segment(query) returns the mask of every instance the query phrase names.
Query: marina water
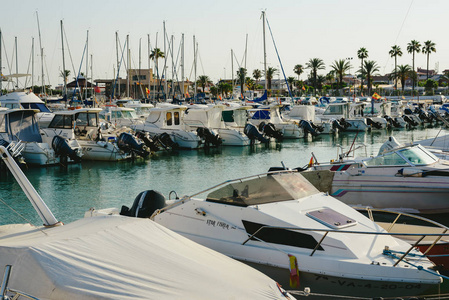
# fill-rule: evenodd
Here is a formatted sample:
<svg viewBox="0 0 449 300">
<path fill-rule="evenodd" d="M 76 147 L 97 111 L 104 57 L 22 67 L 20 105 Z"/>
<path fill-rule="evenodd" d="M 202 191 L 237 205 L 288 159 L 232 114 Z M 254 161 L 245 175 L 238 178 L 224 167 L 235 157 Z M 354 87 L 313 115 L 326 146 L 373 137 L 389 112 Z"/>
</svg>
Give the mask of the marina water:
<svg viewBox="0 0 449 300">
<path fill-rule="evenodd" d="M 376 155 L 381 145 L 392 135 L 401 143 L 407 143 L 446 134 L 437 127 L 411 130 L 354 133 L 345 133 L 337 135 L 324 135 L 314 138 L 294 140 L 285 140 L 281 143 L 272 143 L 268 145 L 258 145 L 251 147 L 224 147 L 212 149 L 188 150 L 181 150 L 174 153 L 158 152 L 146 160 L 116 162 L 84 162 L 64 168 L 57 166 L 45 168 L 28 168 L 23 171 L 52 211 L 56 218 L 64 223 L 68 223 L 83 217 L 85 212 L 92 207 L 99 208 L 130 206 L 135 198 L 141 191 L 153 189 L 161 192 L 168 198 L 170 191 L 175 191 L 179 197 L 201 191 L 227 180 L 267 172 L 271 166 L 281 166 L 282 161 L 287 168 L 302 167 L 309 162 L 313 152 L 318 161 L 327 162 L 331 159 L 336 159 L 339 146 L 345 151 L 362 144 L 366 145 L 366 155 Z M 0 173 L 0 224 L 19 223 L 29 222 L 40 226 L 40 220 L 18 184 L 10 173 Z M 358 149 L 358 156 L 365 156 L 365 149 Z M 173 192 L 171 198 L 176 197 Z"/>
</svg>

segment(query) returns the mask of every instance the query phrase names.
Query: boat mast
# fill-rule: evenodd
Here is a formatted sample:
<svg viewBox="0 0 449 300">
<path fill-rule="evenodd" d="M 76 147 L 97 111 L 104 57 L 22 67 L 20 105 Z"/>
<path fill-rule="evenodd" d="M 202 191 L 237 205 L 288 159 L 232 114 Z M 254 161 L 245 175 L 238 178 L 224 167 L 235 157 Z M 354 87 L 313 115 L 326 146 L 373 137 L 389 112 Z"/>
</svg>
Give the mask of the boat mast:
<svg viewBox="0 0 449 300">
<path fill-rule="evenodd" d="M 265 31 L 265 11 L 262 11 L 263 29 L 263 39 L 264 57 L 264 66 L 265 84 L 265 89 L 267 92 L 268 88 L 267 73 L 267 65 L 266 52 L 266 48 Z"/>
<path fill-rule="evenodd" d="M 234 90 L 234 78 L 233 61 L 233 51 L 231 48 L 231 78 L 232 88 L 231 97 L 233 100 Z"/>
<path fill-rule="evenodd" d="M 164 52 L 165 56 L 164 61 L 164 69 L 162 73 L 162 74 L 164 78 L 164 98 L 166 101 L 167 97 L 167 92 L 168 88 L 167 83 L 167 78 L 166 65 L 167 59 L 166 42 L 166 32 L 165 21 L 163 21 L 163 27 L 164 45 Z"/>
<path fill-rule="evenodd" d="M 195 35 L 193 37 L 194 54 L 194 101 L 196 98 L 197 87 L 196 76 L 196 50 L 197 52 L 196 48 Z"/>
<path fill-rule="evenodd" d="M 129 97 L 129 88 L 130 80 L 129 82 L 130 70 L 130 55 L 129 44 L 129 33 L 126 38 L 127 48 L 127 62 L 126 66 L 127 72 L 127 90 L 126 88 L 127 94 L 128 99 Z"/>
<path fill-rule="evenodd" d="M 93 55 L 91 54 L 90 66 L 91 78 L 92 83 L 93 83 Z M 92 87 L 92 85 L 91 83 L 92 99 L 92 104 L 94 108 L 95 106 L 95 88 Z"/>
<path fill-rule="evenodd" d="M 185 98 L 184 93 L 184 33 L 182 33 L 182 39 L 181 58 L 181 69 L 182 85 L 181 89 L 182 97 Z"/>
<path fill-rule="evenodd" d="M 121 84 L 119 77 L 119 57 L 118 40 L 118 33 L 116 30 L 116 46 L 117 62 L 117 73 L 118 89 L 118 97 L 116 95 L 116 98 L 121 98 L 120 97 L 120 82 Z"/>
<path fill-rule="evenodd" d="M 147 34 L 148 42 L 148 69 L 149 73 L 148 80 L 148 91 L 151 92 L 151 74 L 152 76 L 151 67 L 151 57 L 150 59 L 151 51 L 150 36 L 151 35 Z M 146 99 L 149 100 L 149 97 L 150 95 L 146 93 Z"/>
<path fill-rule="evenodd" d="M 87 34 L 86 47 L 86 66 L 85 83 L 85 100 L 87 100 L 87 88 L 88 72 L 89 63 L 88 65 L 89 58 L 88 51 L 88 44 L 89 30 L 87 30 Z"/>
<path fill-rule="evenodd" d="M 63 29 L 63 22 L 61 19 L 60 23 L 61 27 L 61 33 L 62 51 L 62 55 L 63 71 L 62 71 L 64 87 L 63 85 L 63 99 L 65 99 L 65 107 L 67 107 L 67 82 L 65 64 L 64 42 Z"/>
<path fill-rule="evenodd" d="M 175 93 L 174 76 L 175 78 L 174 72 L 175 74 L 174 67 L 174 58 L 173 54 L 174 46 L 174 37 L 175 36 L 171 35 L 171 47 L 170 45 L 171 52 L 172 68 L 171 81 L 172 79 L 171 88 L 171 92 L 173 93 L 172 97 L 174 98 L 175 97 Z"/>
<path fill-rule="evenodd" d="M 2 33 L 0 28 L 0 95 L 2 95 L 2 83 L 3 79 L 2 66 Z"/>
<path fill-rule="evenodd" d="M 139 64 L 138 68 L 139 68 L 138 74 L 139 78 L 138 77 L 140 90 L 141 91 L 141 95 L 143 98 L 143 91 L 141 87 L 141 83 L 140 79 L 141 75 L 141 70 L 140 72 L 141 68 L 141 38 L 139 38 Z M 137 90 L 136 93 L 137 95 Z"/>
<path fill-rule="evenodd" d="M 32 55 L 31 70 L 32 68 L 31 77 L 31 91 L 34 91 L 34 37 L 32 37 Z M 0 81 L 0 95 L 1 93 L 1 79 Z M 0 52 L 0 62 L 1 60 L 1 51 Z M 1 61 L 0 63 L 0 71 L 1 69 Z M 0 35 L 1 37 L 1 32 L 0 31 Z M 0 39 L 0 44 L 1 42 L 1 38 Z M 1 49 L 1 45 L 0 48 Z"/>
<path fill-rule="evenodd" d="M 39 23 L 38 12 L 36 11 L 37 22 L 38 26 L 39 42 L 40 46 L 41 62 L 41 75 L 42 89 L 41 94 L 44 95 L 46 94 L 46 89 L 44 79 L 44 65 L 43 50 L 41 38 L 40 25 Z M 45 96 L 45 104 L 47 104 L 47 99 Z"/>
<path fill-rule="evenodd" d="M 18 73 L 19 75 L 18 70 L 18 55 L 17 46 L 18 48 L 17 43 L 17 37 L 15 37 L 15 44 L 16 60 L 16 89 L 18 89 Z"/>
</svg>

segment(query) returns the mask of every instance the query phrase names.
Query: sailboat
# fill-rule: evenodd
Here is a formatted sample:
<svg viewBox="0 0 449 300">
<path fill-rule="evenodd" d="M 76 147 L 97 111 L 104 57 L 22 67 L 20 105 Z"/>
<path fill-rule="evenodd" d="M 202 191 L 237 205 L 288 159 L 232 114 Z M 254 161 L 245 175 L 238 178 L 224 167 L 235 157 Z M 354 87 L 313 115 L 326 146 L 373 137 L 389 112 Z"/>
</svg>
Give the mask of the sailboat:
<svg viewBox="0 0 449 300">
<path fill-rule="evenodd" d="M 84 218 L 66 225 L 57 220 L 4 147 L 0 145 L 0 155 L 43 221 L 44 226 L 34 226 L 30 224 L 12 224 L 0 226 L 0 270 L 4 272 L 0 290 L 4 299 L 71 299 L 202 299 L 294 299 L 274 281 L 265 275 L 243 264 L 193 242 L 154 222 L 143 219 L 115 216 Z"/>
</svg>

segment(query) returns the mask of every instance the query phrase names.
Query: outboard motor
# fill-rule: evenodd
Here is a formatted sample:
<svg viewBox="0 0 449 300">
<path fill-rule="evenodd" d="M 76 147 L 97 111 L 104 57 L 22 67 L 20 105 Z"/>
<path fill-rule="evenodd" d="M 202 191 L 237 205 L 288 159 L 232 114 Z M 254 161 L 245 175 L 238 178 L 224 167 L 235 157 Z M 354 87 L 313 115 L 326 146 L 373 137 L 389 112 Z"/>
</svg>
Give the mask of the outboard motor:
<svg viewBox="0 0 449 300">
<path fill-rule="evenodd" d="M 340 131 L 345 131 L 350 127 L 350 123 L 349 123 L 343 118 L 339 119 L 341 120 L 335 120 L 332 122 L 332 126 L 334 129 L 338 129 Z"/>
<path fill-rule="evenodd" d="M 384 116 L 384 117 L 387 121 L 389 125 L 396 128 L 400 128 L 401 126 L 399 122 L 395 119 L 394 119 L 387 115 Z"/>
<path fill-rule="evenodd" d="M 197 133 L 200 138 L 204 139 L 205 143 L 205 146 L 208 147 L 209 145 L 218 146 L 222 144 L 222 140 L 219 136 L 218 134 L 214 134 L 206 127 L 201 127 L 197 128 Z"/>
<path fill-rule="evenodd" d="M 367 124 L 368 125 L 377 129 L 381 129 L 382 128 L 382 124 L 380 122 L 374 121 L 370 118 L 366 118 Z"/>
<path fill-rule="evenodd" d="M 409 115 L 404 115 L 403 118 L 406 123 L 410 125 L 409 126 L 415 127 L 418 126 L 418 123 L 412 119 Z"/>
<path fill-rule="evenodd" d="M 123 151 L 129 153 L 129 152 L 134 153 L 142 157 L 147 157 L 150 153 L 150 152 L 144 143 L 139 143 L 131 134 L 124 132 L 122 132 L 119 137 L 117 143 L 118 147 Z"/>
<path fill-rule="evenodd" d="M 303 129 L 306 134 L 309 133 L 313 136 L 315 137 L 319 135 L 320 134 L 318 126 L 313 126 L 315 125 L 311 122 L 303 120 L 301 120 L 299 124 L 302 129 L 303 127 Z M 321 131 L 322 133 L 323 129 L 321 126 Z"/>
<path fill-rule="evenodd" d="M 276 129 L 274 125 L 271 123 L 266 124 L 266 126 L 264 122 L 261 122 L 259 125 L 259 131 L 264 133 L 266 136 L 275 138 L 278 142 L 279 141 L 283 139 L 283 135 L 281 131 Z"/>
<path fill-rule="evenodd" d="M 417 113 L 418 113 L 418 117 L 424 122 L 431 122 L 431 119 L 427 113 L 427 112 L 420 108 Z"/>
<path fill-rule="evenodd" d="M 165 198 L 160 192 L 152 190 L 148 190 L 138 194 L 138 195 L 135 199 L 131 208 L 129 208 L 126 206 L 122 206 L 120 213 L 120 215 L 132 217 L 148 218 L 158 209 L 165 207 Z"/>
<path fill-rule="evenodd" d="M 160 150 L 156 142 L 152 140 L 148 133 L 149 132 L 140 131 L 136 133 L 136 137 L 142 140 L 147 147 L 152 151 L 158 151 Z"/>
<path fill-rule="evenodd" d="M 254 143 L 254 140 L 259 140 L 260 142 L 267 143 L 269 142 L 269 139 L 265 138 L 258 130 L 254 125 L 247 123 L 244 129 L 244 133 L 251 141 L 251 143 Z"/>
<path fill-rule="evenodd" d="M 159 135 L 154 136 L 154 140 L 158 142 L 164 149 L 169 150 L 175 150 L 179 148 L 179 145 L 171 139 L 170 135 L 168 133 L 164 132 Z"/>
<path fill-rule="evenodd" d="M 68 157 L 73 161 L 78 163 L 81 159 L 79 155 L 77 150 L 71 148 L 71 147 L 66 139 L 58 135 L 57 135 L 53 137 L 52 142 L 52 147 L 55 152 L 55 154 L 61 158 L 65 158 Z"/>
<path fill-rule="evenodd" d="M 411 109 L 410 108 L 406 108 L 404 111 L 404 114 L 407 115 L 413 115 L 413 113 Z"/>
</svg>

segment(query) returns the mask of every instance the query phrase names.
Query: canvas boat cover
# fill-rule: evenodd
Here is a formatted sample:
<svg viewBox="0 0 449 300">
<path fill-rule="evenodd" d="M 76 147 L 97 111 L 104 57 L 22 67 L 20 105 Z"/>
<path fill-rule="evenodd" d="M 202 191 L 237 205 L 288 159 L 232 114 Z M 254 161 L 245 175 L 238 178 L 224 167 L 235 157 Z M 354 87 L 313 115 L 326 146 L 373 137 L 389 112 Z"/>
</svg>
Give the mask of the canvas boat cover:
<svg viewBox="0 0 449 300">
<path fill-rule="evenodd" d="M 102 216 L 82 219 L 66 225 L 47 229 L 24 224 L 0 226 L 0 260 L 1 274 L 6 265 L 13 265 L 8 288 L 30 294 L 41 299 L 286 299 L 275 282 L 263 274 L 241 263 L 191 241 L 149 220 L 119 216 Z"/>
</svg>

